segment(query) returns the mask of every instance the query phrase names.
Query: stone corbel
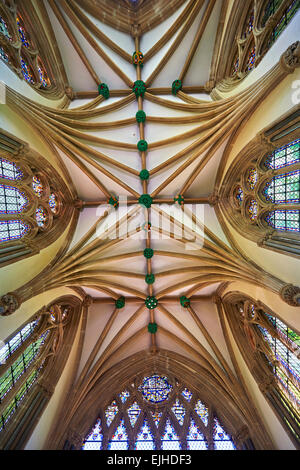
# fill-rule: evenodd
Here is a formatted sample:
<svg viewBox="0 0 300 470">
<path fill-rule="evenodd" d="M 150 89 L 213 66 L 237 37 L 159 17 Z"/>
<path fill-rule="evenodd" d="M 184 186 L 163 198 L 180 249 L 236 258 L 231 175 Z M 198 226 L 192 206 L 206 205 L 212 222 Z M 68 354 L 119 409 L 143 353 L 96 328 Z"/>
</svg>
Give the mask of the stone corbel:
<svg viewBox="0 0 300 470">
<path fill-rule="evenodd" d="M 233 437 L 233 439 L 236 444 L 240 449 L 246 440 L 250 438 L 249 430 L 247 426 L 245 425 L 241 427 Z"/>
<path fill-rule="evenodd" d="M 73 445 L 76 449 L 80 449 L 82 445 L 84 438 L 80 434 L 75 431 L 71 429 L 68 432 L 67 439 L 71 446 Z"/>
<path fill-rule="evenodd" d="M 20 300 L 15 294 L 11 293 L 6 293 L 8 294 L 3 295 L 0 300 L 0 316 L 8 316 L 12 314 L 18 309 L 21 304 Z"/>
<path fill-rule="evenodd" d="M 284 286 L 283 286 L 279 294 L 282 300 L 288 304 L 288 305 L 296 307 L 300 307 L 300 287 L 292 285 L 293 284 L 288 284 Z"/>
<path fill-rule="evenodd" d="M 69 86 L 66 86 L 65 89 L 65 95 L 72 101 L 73 101 L 75 96 L 74 93 L 73 88 Z"/>
<path fill-rule="evenodd" d="M 300 41 L 297 41 L 291 45 L 281 56 L 280 60 L 280 64 L 283 70 L 288 73 L 293 73 L 296 68 L 300 66 Z"/>
</svg>

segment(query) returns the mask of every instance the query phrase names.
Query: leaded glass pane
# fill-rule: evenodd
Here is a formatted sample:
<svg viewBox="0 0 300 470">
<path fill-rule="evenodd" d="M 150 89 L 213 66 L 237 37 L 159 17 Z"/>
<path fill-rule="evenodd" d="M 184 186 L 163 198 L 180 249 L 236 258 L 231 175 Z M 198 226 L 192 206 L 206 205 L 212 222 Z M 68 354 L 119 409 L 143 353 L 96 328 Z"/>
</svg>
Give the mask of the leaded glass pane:
<svg viewBox="0 0 300 470">
<path fill-rule="evenodd" d="M 6 38 L 11 39 L 11 37 L 8 29 L 7 24 L 4 19 L 0 16 L 0 34 L 1 34 L 6 37 Z"/>
<path fill-rule="evenodd" d="M 13 162 L 11 162 L 3 158 L 0 158 L 0 177 L 3 178 L 11 180 L 18 180 L 23 178 L 23 174 L 19 167 Z"/>
<path fill-rule="evenodd" d="M 30 230 L 29 226 L 22 221 L 20 220 L 10 220 L 8 221 L 0 221 L 0 242 L 3 242 L 21 238 Z"/>
<path fill-rule="evenodd" d="M 262 21 L 262 26 L 266 26 L 265 25 L 269 17 L 273 15 L 275 13 L 282 2 L 282 0 L 269 0 L 266 5 L 263 16 Z"/>
<path fill-rule="evenodd" d="M 41 85 L 43 88 L 47 88 L 50 84 L 50 81 L 48 77 L 47 73 L 43 64 L 42 64 L 39 59 L 38 64 L 38 71 L 41 84 Z"/>
<path fill-rule="evenodd" d="M 21 58 L 21 68 L 24 79 L 28 82 L 32 84 L 34 84 L 35 83 L 33 75 L 31 68 L 28 63 L 24 58 Z"/>
<path fill-rule="evenodd" d="M 157 428 L 159 425 L 159 424 L 162 414 L 162 412 L 155 411 L 151 411 L 151 414 L 154 422 Z"/>
<path fill-rule="evenodd" d="M 40 227 L 44 227 L 46 223 L 47 219 L 47 214 L 45 210 L 44 210 L 41 206 L 36 209 L 35 219 L 36 217 L 37 225 Z"/>
<path fill-rule="evenodd" d="M 174 428 L 169 419 L 168 418 L 166 425 L 164 434 L 162 438 L 162 450 L 181 450 L 181 444 L 178 436 Z"/>
<path fill-rule="evenodd" d="M 147 401 L 156 403 L 157 402 L 161 402 L 167 399 L 172 389 L 172 387 L 168 382 L 166 377 L 162 377 L 157 375 L 152 375 L 154 376 L 144 378 L 143 382 L 140 386 L 138 390 L 142 393 L 143 396 Z"/>
<path fill-rule="evenodd" d="M 56 193 L 51 193 L 49 197 L 49 204 L 51 211 L 55 214 L 57 213 L 58 207 L 58 203 L 57 198 L 55 194 Z"/>
<path fill-rule="evenodd" d="M 201 400 L 198 400 L 195 406 L 195 410 L 198 415 L 206 426 L 208 425 L 208 415 L 209 417 L 208 409 L 204 403 L 203 404 Z"/>
<path fill-rule="evenodd" d="M 18 189 L 12 186 L 0 185 L 0 213 L 11 214 L 20 213 L 28 206 L 28 201 L 24 193 L 23 193 Z"/>
<path fill-rule="evenodd" d="M 34 330 L 38 322 L 38 320 L 29 323 L 20 331 L 9 341 L 0 349 L 0 364 L 3 364 L 19 347 L 32 333 Z"/>
<path fill-rule="evenodd" d="M 230 436 L 228 435 L 220 424 L 216 417 L 214 421 L 213 433 L 214 445 L 215 450 L 235 450 L 235 447 L 232 441 Z"/>
<path fill-rule="evenodd" d="M 132 428 L 135 424 L 140 414 L 141 410 L 141 409 L 137 402 L 134 402 L 131 406 L 127 411 Z"/>
<path fill-rule="evenodd" d="M 254 199 L 252 199 L 249 204 L 248 207 L 248 213 L 251 220 L 253 221 L 257 218 L 258 210 L 258 205 L 256 200 Z"/>
<path fill-rule="evenodd" d="M 43 194 L 43 189 L 44 191 L 43 185 L 41 181 L 37 176 L 33 176 L 32 181 L 32 186 L 33 190 L 38 197 L 41 197 Z"/>
<path fill-rule="evenodd" d="M 176 399 L 176 400 L 172 407 L 172 410 L 178 421 L 181 426 L 182 426 L 184 422 L 185 412 L 186 414 L 184 406 L 180 403 L 178 399 Z"/>
<path fill-rule="evenodd" d="M 288 144 L 275 150 L 266 158 L 265 163 L 265 167 L 273 169 L 278 169 L 290 165 L 295 164 L 300 162 L 300 139 L 296 139 Z"/>
<path fill-rule="evenodd" d="M 267 200 L 277 204 L 292 203 L 300 203 L 300 169 L 295 171 L 291 172 L 280 175 L 274 176 L 271 181 L 267 183 L 264 189 L 264 193 Z"/>
<path fill-rule="evenodd" d="M 243 201 L 244 195 L 243 189 L 239 186 L 236 191 L 236 192 L 235 196 L 239 204 L 240 205 L 241 205 Z"/>
<path fill-rule="evenodd" d="M 256 48 L 254 45 L 249 52 L 247 63 L 247 71 L 248 71 L 252 70 L 255 64 L 256 54 Z"/>
<path fill-rule="evenodd" d="M 118 411 L 118 407 L 116 401 L 114 400 L 108 407 L 105 412 L 106 420 L 108 428 L 109 427 L 119 410 Z"/>
<path fill-rule="evenodd" d="M 151 430 L 146 419 L 145 419 L 141 429 L 137 436 L 137 438 L 135 444 L 135 450 L 155 450 L 155 447 L 154 438 L 152 434 Z"/>
<path fill-rule="evenodd" d="M 92 430 L 88 436 L 86 438 L 82 447 L 82 450 L 101 450 L 102 446 L 103 435 L 102 430 L 101 424 L 101 420 L 99 417 Z"/>
<path fill-rule="evenodd" d="M 255 168 L 251 168 L 248 173 L 247 181 L 248 185 L 251 190 L 254 189 L 257 183 L 258 178 L 258 174 L 256 169 Z"/>
<path fill-rule="evenodd" d="M 300 210 L 274 210 L 276 211 L 269 212 L 265 219 L 267 223 L 275 229 L 281 231 L 285 231 L 300 232 Z"/>
<path fill-rule="evenodd" d="M 124 403 L 125 403 L 128 398 L 130 395 L 130 393 L 126 390 L 122 392 L 119 396 L 123 404 Z"/>
<path fill-rule="evenodd" d="M 282 16 L 275 27 L 273 29 L 269 39 L 267 47 L 270 48 L 273 43 L 275 42 L 278 37 L 283 31 L 296 13 L 299 10 L 300 6 L 300 0 L 294 0 L 287 8 L 284 12 Z"/>
<path fill-rule="evenodd" d="M 181 392 L 183 397 L 189 402 L 191 401 L 192 397 L 192 393 L 186 388 L 181 391 L 183 392 Z"/>
<path fill-rule="evenodd" d="M 124 420 L 122 420 L 116 430 L 111 440 L 108 445 L 108 450 L 128 450 L 129 445 L 128 442 L 128 437 L 125 425 L 124 424 Z"/>
<path fill-rule="evenodd" d="M 193 420 L 191 420 L 189 431 L 187 437 L 187 449 L 190 450 L 207 450 L 207 441 L 206 441 L 204 436 L 200 431 Z"/>
<path fill-rule="evenodd" d="M 23 25 L 22 20 L 18 17 L 17 16 L 16 21 L 18 30 L 21 41 L 23 45 L 27 48 L 30 46 L 28 35 Z"/>
</svg>

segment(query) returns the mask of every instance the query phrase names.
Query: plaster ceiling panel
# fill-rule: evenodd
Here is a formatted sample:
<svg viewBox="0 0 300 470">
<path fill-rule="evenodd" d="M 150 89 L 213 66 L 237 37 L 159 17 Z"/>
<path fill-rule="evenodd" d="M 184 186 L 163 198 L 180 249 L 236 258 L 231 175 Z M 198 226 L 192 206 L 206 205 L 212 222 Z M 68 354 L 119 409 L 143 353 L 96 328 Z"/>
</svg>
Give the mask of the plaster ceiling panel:
<svg viewBox="0 0 300 470">
<path fill-rule="evenodd" d="M 204 222 L 205 224 L 212 232 L 215 235 L 224 243 L 229 246 L 230 246 L 230 244 L 220 224 L 213 207 L 209 205 L 205 205 L 204 214 Z"/>
<path fill-rule="evenodd" d="M 95 208 L 85 208 L 80 212 L 79 217 L 79 218 L 73 238 L 69 247 L 70 251 L 76 243 L 80 240 L 97 221 L 100 218 L 97 214 L 97 209 Z"/>
<path fill-rule="evenodd" d="M 108 157 L 113 161 L 119 162 L 135 170 L 139 170 L 141 166 L 141 160 L 138 149 L 126 149 L 120 148 L 118 149 L 106 146 L 98 145 L 90 145 L 88 146 L 97 152 L 99 152 Z M 105 165 L 109 166 L 110 162 L 106 163 L 99 155 L 99 163 L 104 166 Z M 126 179 L 122 180 L 127 183 L 127 174 L 129 179 L 131 176 L 126 171 Z M 113 172 L 118 168 L 115 165 Z M 124 169 L 120 171 L 125 171 Z M 98 157 L 94 157 L 95 159 Z"/>
<path fill-rule="evenodd" d="M 203 6 L 186 33 L 185 33 L 184 38 L 180 43 L 173 54 L 167 62 L 165 59 L 165 64 L 163 68 L 157 76 L 151 85 L 151 86 L 156 87 L 162 87 L 171 86 L 173 81 L 179 77 L 186 58 L 188 55 L 195 36 L 197 33 L 198 27 L 206 7 L 208 0 L 206 0 Z M 204 83 L 200 83 L 200 81 L 198 81 L 197 85 L 204 85 Z"/>
<path fill-rule="evenodd" d="M 223 3 L 217 0 L 202 36 L 187 73 L 184 79 L 184 85 L 188 86 L 204 84 L 209 80 L 211 62 L 213 55 L 216 35 L 218 27 L 221 8 Z"/>
</svg>

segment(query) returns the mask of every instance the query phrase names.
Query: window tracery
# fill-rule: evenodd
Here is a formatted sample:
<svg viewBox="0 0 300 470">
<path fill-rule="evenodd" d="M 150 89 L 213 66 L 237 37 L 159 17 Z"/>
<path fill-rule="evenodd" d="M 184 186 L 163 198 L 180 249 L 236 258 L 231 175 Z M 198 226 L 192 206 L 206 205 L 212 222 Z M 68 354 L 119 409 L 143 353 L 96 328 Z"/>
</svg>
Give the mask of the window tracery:
<svg viewBox="0 0 300 470">
<path fill-rule="evenodd" d="M 222 449 L 235 450 L 236 447 L 231 437 L 226 431 L 215 414 L 214 410 L 205 404 L 198 396 L 176 380 L 171 381 L 168 377 L 157 374 L 153 374 L 130 384 L 109 403 L 102 409 L 96 421 L 81 445 L 83 450 L 132 450 L 136 449 L 143 450 L 178 450 L 189 449 L 193 450 Z"/>
<path fill-rule="evenodd" d="M 299 427 L 300 421 L 299 407 L 300 403 L 300 335 L 294 331 L 265 306 L 246 297 L 238 299 L 234 295 L 234 298 L 227 300 L 225 305 L 231 325 L 245 359 L 249 367 L 263 392 L 292 434 L 293 438 L 299 443 L 300 439 Z"/>
</svg>

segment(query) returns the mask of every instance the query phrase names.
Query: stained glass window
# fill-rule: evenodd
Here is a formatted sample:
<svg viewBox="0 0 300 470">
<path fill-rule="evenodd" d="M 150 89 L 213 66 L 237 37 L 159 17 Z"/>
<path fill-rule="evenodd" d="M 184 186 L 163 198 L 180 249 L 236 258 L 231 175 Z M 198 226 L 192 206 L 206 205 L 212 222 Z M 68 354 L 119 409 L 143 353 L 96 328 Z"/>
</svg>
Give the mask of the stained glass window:
<svg viewBox="0 0 300 470">
<path fill-rule="evenodd" d="M 5 344 L 0 350 L 0 364 L 4 364 L 9 357 L 16 351 L 33 332 L 38 324 L 38 320 L 34 320 L 22 328 L 22 330 L 18 331 L 14 337 Z"/>
<path fill-rule="evenodd" d="M 0 16 L 0 34 L 5 36 L 6 38 L 11 39 L 11 35 L 10 35 L 7 24 L 4 19 Z"/>
<path fill-rule="evenodd" d="M 33 176 L 32 182 L 32 186 L 33 190 L 38 197 L 41 197 L 43 195 L 43 191 L 44 189 L 42 184 L 40 178 L 36 177 L 38 176 Z"/>
<path fill-rule="evenodd" d="M 268 225 L 279 231 L 283 231 L 300 232 L 300 210 L 276 210 L 268 213 L 265 219 Z"/>
<path fill-rule="evenodd" d="M 248 17 L 246 24 L 244 33 L 244 37 L 245 37 L 253 30 L 254 16 L 254 11 L 251 11 L 251 12 Z"/>
<path fill-rule="evenodd" d="M 24 79 L 28 82 L 32 84 L 36 83 L 35 82 L 33 76 L 32 70 L 27 61 L 23 58 L 21 58 L 21 68 Z"/>
<path fill-rule="evenodd" d="M 256 200 L 254 199 L 252 199 L 249 204 L 248 207 L 248 213 L 251 220 L 253 221 L 257 218 L 258 210 L 258 205 Z"/>
<path fill-rule="evenodd" d="M 41 228 L 45 226 L 47 219 L 47 215 L 45 211 L 42 207 L 38 207 L 36 210 L 36 215 L 35 213 L 37 223 L 40 228 L 41 226 Z"/>
<path fill-rule="evenodd" d="M 101 424 L 101 420 L 102 419 L 98 418 L 95 425 L 90 433 L 86 438 L 82 447 L 82 450 L 101 450 L 102 446 L 103 435 L 102 430 Z"/>
<path fill-rule="evenodd" d="M 190 450 L 207 450 L 207 442 L 197 426 L 193 420 L 191 420 L 189 430 L 187 437 L 187 449 Z"/>
<path fill-rule="evenodd" d="M 143 396 L 147 401 L 152 402 L 159 402 L 163 401 L 167 399 L 172 389 L 172 387 L 168 382 L 166 377 L 161 377 L 157 375 L 153 375 L 153 376 L 145 378 L 142 384 L 139 388 Z"/>
<path fill-rule="evenodd" d="M 237 55 L 234 60 L 233 65 L 232 73 L 233 75 L 237 73 L 239 68 L 239 56 Z"/>
<path fill-rule="evenodd" d="M 270 48 L 271 46 L 276 40 L 286 27 L 298 10 L 299 10 L 300 6 L 300 0 L 295 0 L 291 2 L 291 3 L 286 9 L 277 24 L 273 29 L 268 41 L 267 47 Z"/>
<path fill-rule="evenodd" d="M 29 366 L 37 356 L 40 351 L 41 347 L 44 343 L 48 333 L 47 331 L 35 342 L 30 344 L 25 350 L 5 373 L 1 376 L 0 381 L 0 404 L 3 399 L 29 367 Z"/>
<path fill-rule="evenodd" d="M 150 428 L 146 419 L 145 419 L 141 428 L 140 432 L 138 433 L 137 438 L 135 444 L 135 450 L 155 450 L 155 445 L 153 436 Z"/>
<path fill-rule="evenodd" d="M 271 181 L 267 183 L 264 189 L 264 193 L 267 200 L 277 204 L 294 203 L 300 203 L 300 170 L 296 170 L 291 172 L 279 175 L 273 177 Z"/>
<path fill-rule="evenodd" d="M 19 220 L 10 220 L 6 221 L 0 221 L 0 242 L 3 242 L 22 238 L 30 229 L 29 225 L 25 224 L 23 221 Z"/>
<path fill-rule="evenodd" d="M 236 199 L 239 205 L 241 205 L 243 201 L 244 195 L 243 189 L 239 186 L 236 191 L 235 194 Z"/>
<path fill-rule="evenodd" d="M 50 81 L 49 79 L 45 68 L 41 61 L 42 60 L 38 60 L 38 71 L 40 80 L 42 87 L 46 88 L 47 87 L 50 85 Z"/>
<path fill-rule="evenodd" d="M 172 424 L 171 424 L 170 420 L 167 420 L 165 429 L 164 434 L 161 441 L 162 441 L 162 450 L 181 450 L 181 444 L 178 436 Z"/>
<path fill-rule="evenodd" d="M 156 411 L 151 411 L 151 414 L 154 422 L 157 428 L 159 425 L 159 423 L 162 416 L 162 412 Z"/>
<path fill-rule="evenodd" d="M 3 178 L 11 180 L 19 180 L 23 178 L 23 174 L 19 167 L 14 163 L 7 160 L 3 158 L 0 158 L 0 177 Z"/>
<path fill-rule="evenodd" d="M 56 193 L 51 193 L 49 197 L 49 204 L 51 211 L 55 214 L 57 213 L 58 209 L 58 203 L 57 198 L 55 194 Z"/>
<path fill-rule="evenodd" d="M 178 399 L 175 400 L 177 401 L 173 404 L 172 409 L 172 410 L 178 421 L 181 426 L 183 425 L 184 421 L 185 414 L 185 410 L 184 406 L 180 403 Z"/>
<path fill-rule="evenodd" d="M 271 16 L 275 13 L 282 2 L 282 0 L 269 0 L 266 5 L 263 16 L 261 24 L 264 26 L 269 18 Z"/>
<path fill-rule="evenodd" d="M 0 46 L 0 57 L 4 62 L 8 63 L 9 61 L 9 57 L 8 55 L 3 48 L 3 47 Z"/>
<path fill-rule="evenodd" d="M 13 214 L 20 213 L 28 206 L 28 201 L 25 195 L 21 191 L 16 188 L 12 186 L 0 185 L 0 213 L 9 214 Z"/>
<path fill-rule="evenodd" d="M 108 450 L 128 450 L 129 445 L 128 442 L 128 437 L 126 429 L 124 424 L 124 420 L 122 420 L 120 424 L 117 428 L 113 436 L 108 445 Z"/>
<path fill-rule="evenodd" d="M 214 427 L 213 434 L 214 442 L 214 446 L 216 450 L 235 450 L 235 447 L 230 436 L 225 432 L 223 428 L 220 424 L 216 417 L 214 420 Z"/>
<path fill-rule="evenodd" d="M 109 427 L 119 410 L 117 404 L 115 400 L 108 406 L 108 407 L 105 412 L 106 420 L 108 428 Z"/>
<path fill-rule="evenodd" d="M 199 400 L 198 400 L 195 406 L 195 410 L 198 415 L 206 426 L 208 425 L 208 419 L 209 415 L 208 413 L 208 409 L 205 404 L 204 404 Z"/>
<path fill-rule="evenodd" d="M 30 46 L 29 38 L 28 34 L 25 29 L 21 19 L 19 18 L 21 17 L 17 17 L 16 20 L 18 30 L 21 41 L 23 45 L 27 48 Z"/>
<path fill-rule="evenodd" d="M 256 169 L 255 168 L 251 168 L 248 173 L 247 182 L 248 185 L 251 190 L 253 190 L 255 187 L 257 183 L 258 178 L 258 174 Z"/>
<path fill-rule="evenodd" d="M 267 157 L 264 163 L 266 168 L 277 169 L 290 165 L 295 164 L 300 162 L 300 139 L 297 139 L 284 146 L 274 150 L 272 154 Z"/>
<path fill-rule="evenodd" d="M 267 343 L 270 347 L 273 355 L 270 359 L 279 385 L 285 394 L 287 394 L 291 402 L 294 404 L 295 408 L 299 409 L 300 403 L 300 364 L 296 354 L 299 353 L 300 337 L 282 322 L 275 317 L 266 314 L 267 317 L 274 327 L 279 338 L 272 336 L 268 330 L 258 325 L 258 327 Z M 275 358 L 277 362 L 274 362 Z"/>
<path fill-rule="evenodd" d="M 140 414 L 141 410 L 141 409 L 137 402 L 134 402 L 131 406 L 127 411 L 132 428 L 135 424 Z"/>
</svg>

